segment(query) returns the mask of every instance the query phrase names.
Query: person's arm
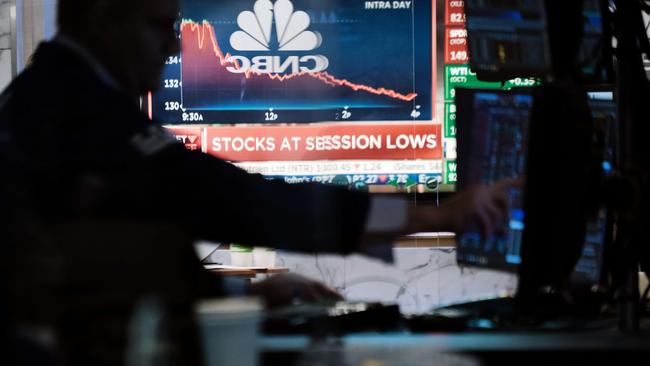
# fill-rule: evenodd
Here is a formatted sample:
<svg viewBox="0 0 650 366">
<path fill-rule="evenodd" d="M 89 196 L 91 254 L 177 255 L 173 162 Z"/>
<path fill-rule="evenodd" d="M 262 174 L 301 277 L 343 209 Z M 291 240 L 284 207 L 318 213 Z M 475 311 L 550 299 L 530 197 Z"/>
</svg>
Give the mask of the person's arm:
<svg viewBox="0 0 650 366">
<path fill-rule="evenodd" d="M 508 207 L 508 190 L 521 184 L 520 180 L 505 180 L 490 186 L 476 186 L 458 194 L 450 200 L 437 207 L 430 204 L 415 204 L 399 198 L 379 197 L 371 200 L 369 217 L 366 225 L 364 239 L 364 247 L 368 248 L 378 244 L 391 243 L 397 238 L 406 235 L 419 232 L 451 232 L 460 233 L 471 227 L 479 227 L 485 237 L 504 228 L 501 227 L 507 215 Z"/>
<path fill-rule="evenodd" d="M 477 187 L 462 193 L 438 208 L 420 205 L 405 205 L 401 213 L 388 212 L 393 225 L 382 223 L 376 224 L 376 213 L 388 211 L 376 207 L 377 199 L 362 193 L 349 191 L 343 188 L 314 184 L 291 185 L 278 181 L 270 181 L 259 175 L 253 175 L 215 157 L 196 151 L 189 151 L 161 128 L 155 128 L 148 122 L 147 127 L 138 129 L 127 138 L 140 156 L 124 168 L 129 179 L 123 183 L 130 194 L 127 202 L 115 202 L 119 206 L 131 206 L 134 212 L 150 217 L 166 219 L 185 224 L 196 238 L 250 245 L 265 246 L 305 252 L 327 252 L 343 254 L 366 251 L 373 242 L 387 243 L 402 235 L 425 231 L 461 231 L 468 225 L 478 224 L 486 233 L 490 233 L 505 214 L 507 203 L 506 190 L 513 182 L 500 183 L 492 187 Z M 113 130 L 102 129 L 103 134 L 110 134 Z M 129 157 L 117 157 L 120 162 Z"/>
<path fill-rule="evenodd" d="M 499 229 L 508 209 L 507 190 L 520 182 L 508 180 L 490 186 L 478 186 L 460 193 L 454 198 L 438 207 L 404 202 L 386 206 L 382 199 L 372 198 L 365 194 L 318 184 L 289 185 L 283 182 L 265 180 L 262 176 L 249 174 L 228 163 L 203 153 L 186 151 L 181 144 L 168 147 L 150 160 L 148 166 L 156 173 L 159 193 L 151 205 L 161 202 L 160 197 L 171 197 L 175 200 L 167 203 L 184 203 L 186 207 L 170 207 L 198 236 L 208 239 L 244 244 L 266 246 L 305 252 L 331 252 L 338 253 L 363 252 L 383 256 L 387 253 L 372 252 L 372 243 L 390 243 L 399 236 L 418 232 L 447 231 L 460 232 L 471 226 L 478 226 L 486 236 Z"/>
<path fill-rule="evenodd" d="M 185 224 L 197 238 L 255 246 L 268 246 L 282 249 L 305 252 L 325 252 L 345 254 L 358 251 L 370 200 L 366 194 L 349 191 L 345 189 L 317 184 L 306 184 L 290 185 L 283 182 L 268 180 L 259 175 L 249 174 L 233 165 L 206 154 L 186 150 L 183 145 L 174 143 L 164 147 L 144 159 L 134 171 L 140 178 L 131 181 L 145 181 L 133 204 L 154 215 L 164 216 Z"/>
<path fill-rule="evenodd" d="M 377 199 L 372 200 L 368 195 L 316 184 L 290 185 L 275 181 L 269 181 L 258 175 L 251 175 L 223 161 L 202 153 L 188 151 L 181 144 L 150 141 L 145 138 L 140 141 L 146 145 L 157 147 L 144 159 L 131 168 L 134 176 L 128 188 L 136 190 L 131 204 L 148 216 L 152 215 L 184 223 L 197 238 L 253 245 L 263 245 L 306 252 L 330 252 L 341 253 L 360 252 L 385 258 L 392 252 L 392 242 L 397 236 L 420 231 L 456 231 L 473 222 L 480 223 L 489 232 L 501 216 L 506 202 L 503 187 L 486 188 L 481 186 L 461 195 L 439 208 L 401 203 L 402 218 L 389 225 L 380 219 L 382 210 Z M 244 289 L 233 290 L 263 296 L 270 306 L 287 304 L 297 299 L 303 301 L 340 298 L 335 292 L 319 283 L 301 277 L 279 276 Z M 389 244 L 386 252 L 377 251 L 378 243 Z M 233 291 L 232 286 L 226 286 L 226 293 Z M 133 187 L 134 182 L 140 182 L 141 187 Z"/>
<path fill-rule="evenodd" d="M 376 197 L 371 200 L 371 205 L 363 242 L 359 249 L 363 253 L 384 259 L 390 259 L 392 252 L 393 242 L 397 237 L 417 232 L 446 231 L 461 232 L 471 225 L 478 225 L 485 236 L 503 228 L 498 227 L 505 221 L 508 206 L 507 190 L 514 186 L 521 185 L 519 181 L 506 180 L 489 187 L 481 186 L 470 189 L 460 194 L 440 207 L 435 207 L 428 205 L 416 205 L 398 198 Z M 295 301 L 335 301 L 340 299 L 340 295 L 323 284 L 298 276 L 280 276 L 269 280 L 253 284 L 248 290 L 251 294 L 262 296 L 270 307 L 288 305 Z"/>
</svg>

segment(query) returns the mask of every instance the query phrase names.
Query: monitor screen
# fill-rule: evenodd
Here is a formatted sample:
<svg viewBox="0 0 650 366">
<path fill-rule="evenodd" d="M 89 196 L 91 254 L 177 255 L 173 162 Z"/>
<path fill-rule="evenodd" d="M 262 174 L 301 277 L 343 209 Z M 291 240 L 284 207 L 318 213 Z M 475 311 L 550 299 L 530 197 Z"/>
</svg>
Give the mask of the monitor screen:
<svg viewBox="0 0 650 366">
<path fill-rule="evenodd" d="M 610 174 L 617 163 L 618 153 L 618 146 L 617 141 L 618 137 L 617 110 L 613 91 L 609 90 L 601 90 L 597 91 L 592 91 L 588 92 L 588 104 L 594 120 L 596 149 L 598 149 L 598 153 L 602 159 L 603 173 Z"/>
<path fill-rule="evenodd" d="M 609 82 L 613 77 L 613 69 L 611 42 L 606 42 L 606 22 L 603 13 L 607 5 L 601 0 L 583 0 L 583 37 L 578 57 L 578 63 L 583 78 L 585 82 L 595 84 Z"/>
<path fill-rule="evenodd" d="M 550 47 L 548 35 L 544 0 L 466 0 L 465 6 L 467 17 L 467 27 L 469 35 L 469 43 L 470 63 L 473 69 L 482 79 L 505 80 L 517 77 L 545 76 L 551 68 Z"/>
<path fill-rule="evenodd" d="M 599 212 L 597 217 L 590 220 L 587 223 L 585 240 L 581 256 L 576 265 L 571 277 L 572 283 L 577 284 L 592 285 L 600 282 L 603 269 L 603 255 L 605 250 L 606 240 L 608 233 L 608 223 L 607 210 L 604 209 Z"/>
<path fill-rule="evenodd" d="M 567 30 L 562 22 L 571 21 L 569 17 L 555 16 L 558 20 L 554 26 L 561 29 L 551 29 L 559 38 L 552 40 L 549 34 L 549 16 L 545 0 L 467 0 L 465 5 L 467 14 L 467 25 L 469 36 L 471 67 L 484 79 L 505 80 L 516 77 L 542 77 L 551 73 L 553 52 L 565 53 L 574 51 L 575 47 L 564 48 L 551 42 L 560 43 L 570 38 L 569 32 L 576 29 Z M 582 40 L 578 49 L 578 66 L 583 79 L 587 83 L 599 83 L 608 82 L 612 76 L 611 48 L 605 37 L 606 32 L 603 14 L 607 5 L 603 0 L 582 0 Z M 566 6 L 553 4 L 552 12 L 564 12 Z M 567 59 L 568 55 L 558 55 L 557 60 L 561 62 Z"/>
<path fill-rule="evenodd" d="M 525 173 L 530 124 L 530 114 L 534 99 L 530 92 L 522 91 L 514 91 L 510 92 L 498 91 L 459 89 L 457 93 L 458 154 L 459 188 L 482 184 L 489 184 L 508 178 L 519 178 Z M 505 270 L 514 270 L 521 261 L 521 249 L 524 226 L 523 194 L 521 189 L 513 189 L 509 192 L 510 216 L 503 224 L 504 232 L 485 238 L 477 228 L 459 236 L 457 258 L 459 263 Z"/>
<path fill-rule="evenodd" d="M 605 174 L 612 174 L 616 161 L 617 151 L 616 134 L 617 109 L 614 99 L 614 93 L 610 90 L 588 92 L 590 110 L 594 119 L 596 142 L 599 153 L 602 157 L 602 167 Z M 600 282 L 603 268 L 603 256 L 609 233 L 610 223 L 607 210 L 601 209 L 595 217 L 587 222 L 586 235 L 582 255 L 578 262 L 572 275 L 572 283 L 590 285 Z"/>
<path fill-rule="evenodd" d="M 391 186 L 401 188 L 422 185 L 436 188 L 442 179 L 445 160 L 442 118 L 436 118 L 437 86 L 436 14 L 435 0 L 396 1 L 292 0 L 183 0 L 178 25 L 182 53 L 168 59 L 161 90 L 148 98 L 148 113 L 153 120 L 166 126 L 191 149 L 200 150 L 234 163 L 245 170 L 291 183 L 314 182 L 347 185 Z"/>
<path fill-rule="evenodd" d="M 457 96 L 458 110 L 458 169 L 461 189 L 476 184 L 489 184 L 504 178 L 519 177 L 525 172 L 530 125 L 530 115 L 534 100 L 532 93 L 523 91 L 510 91 L 466 90 L 460 89 Z M 505 233 L 484 239 L 477 229 L 459 237 L 457 259 L 459 263 L 500 270 L 515 271 L 521 262 L 521 253 L 525 216 L 522 190 L 513 189 L 510 193 L 511 210 Z M 572 283 L 586 285 L 598 283 L 602 274 L 603 258 L 610 223 L 606 210 L 601 210 L 596 217 L 587 222 L 586 233 L 582 254 L 572 274 Z M 594 141 L 602 155 L 602 163 L 605 174 L 611 173 L 616 160 L 616 109 L 613 92 L 605 90 L 588 92 L 590 107 L 596 128 Z"/>
</svg>

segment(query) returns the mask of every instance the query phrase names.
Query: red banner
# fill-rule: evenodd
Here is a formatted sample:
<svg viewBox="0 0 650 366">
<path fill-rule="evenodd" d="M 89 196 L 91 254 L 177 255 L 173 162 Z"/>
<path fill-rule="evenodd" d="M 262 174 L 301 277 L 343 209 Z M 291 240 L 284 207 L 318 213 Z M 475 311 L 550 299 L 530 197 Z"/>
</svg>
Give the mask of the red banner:
<svg viewBox="0 0 650 366">
<path fill-rule="evenodd" d="M 206 128 L 206 152 L 226 160 L 246 162 L 261 161 L 303 161 L 326 160 L 350 160 L 379 159 L 383 160 L 400 159 L 442 159 L 441 126 L 432 124 L 421 125 L 417 124 L 360 124 L 358 125 L 317 125 L 295 126 L 265 126 L 211 127 Z"/>
<path fill-rule="evenodd" d="M 202 138 L 203 128 L 199 127 L 170 127 L 166 129 L 177 138 L 176 139 L 184 144 L 188 150 L 194 150 L 203 151 L 202 146 Z"/>
<path fill-rule="evenodd" d="M 446 0 L 445 25 L 448 26 L 464 26 L 465 22 L 464 1 L 462 0 Z"/>
<path fill-rule="evenodd" d="M 469 63 L 468 47 L 467 30 L 462 27 L 450 27 L 445 30 L 445 64 L 465 64 Z"/>
</svg>

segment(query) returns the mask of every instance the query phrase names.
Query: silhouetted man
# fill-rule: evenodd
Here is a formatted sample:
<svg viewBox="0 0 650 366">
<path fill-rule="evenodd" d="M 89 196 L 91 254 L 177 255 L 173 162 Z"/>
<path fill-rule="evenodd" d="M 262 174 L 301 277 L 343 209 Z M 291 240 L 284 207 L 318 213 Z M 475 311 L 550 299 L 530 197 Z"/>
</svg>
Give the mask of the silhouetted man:
<svg viewBox="0 0 650 366">
<path fill-rule="evenodd" d="M 460 230 L 467 224 L 478 223 L 489 234 L 505 216 L 507 183 L 490 188 L 476 187 L 440 208 L 417 206 L 395 199 L 382 199 L 323 185 L 290 185 L 249 174 L 215 157 L 190 151 L 142 113 L 138 103 L 140 95 L 158 88 L 165 58 L 178 52 L 179 43 L 173 27 L 179 13 L 178 0 L 59 0 L 59 33 L 54 39 L 39 46 L 31 63 L 0 97 L 0 168 L 4 172 L 0 190 L 7 198 L 8 232 L 20 243 L 27 236 L 40 234 L 34 229 L 70 220 L 153 222 L 172 223 L 182 228 L 191 238 L 254 245 L 261 245 L 306 252 L 373 252 L 376 243 L 390 243 L 396 236 L 417 231 Z M 323 285 L 295 276 L 280 276 L 252 286 L 247 291 L 264 296 L 270 304 L 288 303 L 295 297 L 310 300 L 338 296 Z M 150 261 L 141 266 L 156 265 L 154 251 Z M 215 289 L 214 293 L 228 293 L 228 289 Z"/>
<path fill-rule="evenodd" d="M 31 200 L 39 216 L 49 221 L 68 217 L 123 218 L 171 221 L 183 226 L 195 238 L 275 247 L 299 251 L 348 253 L 367 249 L 366 244 L 389 239 L 408 232 L 461 229 L 466 223 L 477 222 L 488 232 L 494 230 L 496 223 L 504 214 L 506 203 L 503 187 L 475 189 L 439 209 L 408 204 L 397 200 L 370 199 L 367 195 L 321 185 L 289 185 L 249 174 L 219 159 L 197 152 L 188 151 L 170 135 L 142 114 L 138 105 L 139 95 L 158 88 L 165 59 L 179 51 L 174 25 L 179 13 L 177 0 L 59 0 L 59 33 L 53 41 L 42 44 L 35 53 L 32 64 L 15 80 L 0 98 L 0 131 L 4 168 L 12 171 L 9 184 Z M 390 221 L 381 216 L 381 212 L 390 212 Z"/>
</svg>

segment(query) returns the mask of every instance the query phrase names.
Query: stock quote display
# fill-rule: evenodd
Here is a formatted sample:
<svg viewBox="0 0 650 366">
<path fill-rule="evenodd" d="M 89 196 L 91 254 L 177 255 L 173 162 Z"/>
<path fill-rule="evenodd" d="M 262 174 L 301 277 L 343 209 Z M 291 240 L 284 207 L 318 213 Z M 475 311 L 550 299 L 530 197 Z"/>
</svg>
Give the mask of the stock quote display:
<svg viewBox="0 0 650 366">
<path fill-rule="evenodd" d="M 149 96 L 149 115 L 153 120 L 166 126 L 189 148 L 203 151 L 233 162 L 248 171 L 292 182 L 317 182 L 341 184 L 410 186 L 421 183 L 431 187 L 442 181 L 444 143 L 441 124 L 435 120 L 435 8 L 430 0 L 395 1 L 303 0 L 212 1 L 204 0 L 186 0 L 182 2 L 178 29 L 182 52 L 167 60 L 161 90 Z"/>
</svg>

